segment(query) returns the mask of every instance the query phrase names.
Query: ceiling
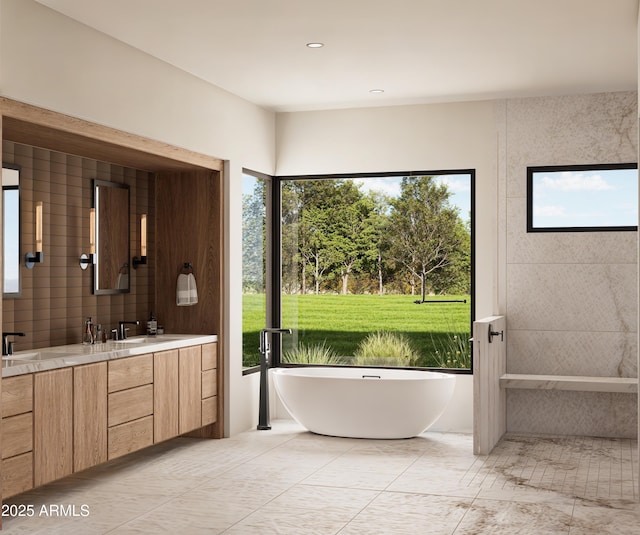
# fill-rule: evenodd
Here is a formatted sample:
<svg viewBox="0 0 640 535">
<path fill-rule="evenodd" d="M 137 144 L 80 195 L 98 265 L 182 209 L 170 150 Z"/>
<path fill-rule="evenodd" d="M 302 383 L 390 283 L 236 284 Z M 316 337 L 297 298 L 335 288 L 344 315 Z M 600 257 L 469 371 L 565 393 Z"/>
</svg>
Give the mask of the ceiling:
<svg viewBox="0 0 640 535">
<path fill-rule="evenodd" d="M 172 0 L 36 0 L 49 7 L 260 106 L 276 111 L 293 111 L 489 99 L 500 98 L 632 90 L 637 90 L 637 28 L 638 0 Z M 326 46 L 316 49 L 305 47 L 308 42 L 322 42 Z M 383 93 L 369 93 L 373 89 L 383 89 Z"/>
</svg>

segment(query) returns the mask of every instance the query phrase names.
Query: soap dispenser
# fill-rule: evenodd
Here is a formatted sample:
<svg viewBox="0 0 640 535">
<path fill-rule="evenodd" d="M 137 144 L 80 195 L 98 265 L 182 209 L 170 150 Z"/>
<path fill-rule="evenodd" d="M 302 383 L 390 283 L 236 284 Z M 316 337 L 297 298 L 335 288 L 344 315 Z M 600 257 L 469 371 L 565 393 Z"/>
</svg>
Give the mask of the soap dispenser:
<svg viewBox="0 0 640 535">
<path fill-rule="evenodd" d="M 147 322 L 147 335 L 156 335 L 157 333 L 157 321 L 155 317 L 151 311 L 149 319 Z"/>
<path fill-rule="evenodd" d="M 83 332 L 82 343 L 86 345 L 90 345 L 94 343 L 95 340 L 93 330 L 93 323 L 91 317 L 87 317 L 84 324 Z"/>
</svg>

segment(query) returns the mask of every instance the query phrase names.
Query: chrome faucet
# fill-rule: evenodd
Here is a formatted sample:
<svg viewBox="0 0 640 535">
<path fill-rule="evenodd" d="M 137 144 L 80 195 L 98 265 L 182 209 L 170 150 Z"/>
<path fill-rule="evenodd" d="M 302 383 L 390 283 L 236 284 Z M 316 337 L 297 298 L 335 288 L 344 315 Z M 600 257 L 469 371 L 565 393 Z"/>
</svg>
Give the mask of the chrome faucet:
<svg viewBox="0 0 640 535">
<path fill-rule="evenodd" d="M 2 356 L 6 356 L 13 355 L 13 342 L 9 340 L 9 336 L 19 336 L 24 337 L 26 333 L 20 332 L 2 332 Z"/>
<path fill-rule="evenodd" d="M 119 340 L 123 340 L 127 338 L 127 334 L 128 328 L 125 328 L 125 325 L 131 324 L 132 325 L 138 325 L 141 323 L 137 320 L 135 321 L 119 321 L 118 324 L 117 339 Z"/>
</svg>

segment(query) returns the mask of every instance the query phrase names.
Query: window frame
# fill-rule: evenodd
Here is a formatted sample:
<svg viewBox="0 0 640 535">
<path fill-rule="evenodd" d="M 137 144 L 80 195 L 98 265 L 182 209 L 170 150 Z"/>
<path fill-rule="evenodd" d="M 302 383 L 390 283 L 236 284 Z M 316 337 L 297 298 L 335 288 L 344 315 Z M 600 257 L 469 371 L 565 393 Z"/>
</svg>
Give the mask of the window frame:
<svg viewBox="0 0 640 535">
<path fill-rule="evenodd" d="M 469 344 L 470 358 L 470 368 L 395 367 L 391 369 L 403 369 L 422 370 L 465 375 L 472 375 L 474 371 L 473 352 L 473 324 L 475 320 L 475 302 L 476 292 L 475 275 L 476 197 L 475 193 L 476 179 L 476 168 L 461 169 L 395 172 L 363 173 L 352 173 L 274 176 L 272 181 L 273 187 L 271 201 L 277 203 L 277 207 L 273 205 L 271 226 L 273 234 L 277 234 L 277 239 L 271 239 L 271 255 L 273 259 L 277 259 L 278 266 L 273 271 L 269 280 L 272 285 L 271 299 L 267 296 L 267 306 L 275 322 L 272 326 L 280 329 L 282 308 L 281 303 L 281 222 L 282 218 L 281 205 L 281 187 L 283 182 L 294 180 L 339 180 L 360 178 L 397 177 L 460 175 L 466 174 L 470 175 L 470 252 L 471 256 L 470 277 L 470 340 Z M 271 367 L 304 367 L 308 364 L 286 363 L 281 363 L 281 346 L 280 337 L 273 337 Z M 389 368 L 386 366 L 374 366 L 371 368 Z M 333 365 L 325 365 L 329 367 L 337 367 Z"/>
<path fill-rule="evenodd" d="M 265 200 L 265 217 L 266 231 L 265 236 L 264 251 L 266 255 L 265 264 L 266 273 L 265 279 L 266 308 L 265 313 L 266 323 L 265 327 L 272 326 L 273 318 L 280 318 L 279 314 L 274 317 L 273 298 L 275 289 L 274 282 L 279 271 L 274 264 L 274 251 L 276 250 L 273 242 L 280 239 L 275 236 L 279 236 L 279 223 L 274 213 L 279 213 L 279 196 L 273 193 L 280 190 L 277 184 L 277 177 L 245 168 L 241 170 L 243 175 L 248 175 L 265 182 L 266 197 Z M 242 372 L 242 376 L 260 372 L 260 364 L 253 366 L 243 367 Z M 275 339 L 271 346 L 273 350 L 275 345 Z M 273 224 L 278 225 L 274 230 Z"/>
<path fill-rule="evenodd" d="M 638 230 L 638 225 L 632 226 L 575 226 L 543 227 L 535 227 L 533 223 L 534 201 L 533 188 L 534 174 L 541 173 L 572 171 L 626 170 L 633 169 L 638 169 L 637 163 L 619 163 L 615 164 L 586 164 L 564 165 L 538 166 L 527 166 L 527 187 L 526 194 L 527 198 L 526 219 L 526 233 L 556 233 L 579 232 L 625 232 Z"/>
</svg>

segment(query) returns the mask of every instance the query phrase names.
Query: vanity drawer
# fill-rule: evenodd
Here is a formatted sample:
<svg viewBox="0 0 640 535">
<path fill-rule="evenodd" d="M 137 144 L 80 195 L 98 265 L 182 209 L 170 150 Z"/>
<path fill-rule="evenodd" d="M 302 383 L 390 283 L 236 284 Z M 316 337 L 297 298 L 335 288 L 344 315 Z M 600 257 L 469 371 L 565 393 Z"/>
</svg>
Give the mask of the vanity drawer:
<svg viewBox="0 0 640 535">
<path fill-rule="evenodd" d="M 153 354 L 146 354 L 138 356 L 112 360 L 108 362 L 108 393 L 153 383 Z"/>
<path fill-rule="evenodd" d="M 208 370 L 213 369 L 217 367 L 217 343 L 211 343 L 202 345 L 202 370 Z"/>
<path fill-rule="evenodd" d="M 24 375 L 10 377 L 2 379 L 2 393 L 1 397 L 2 403 L 2 417 L 7 417 L 28 412 L 33 410 L 33 374 L 26 374 Z"/>
<path fill-rule="evenodd" d="M 153 444 L 153 416 L 148 416 L 143 418 L 109 428 L 108 431 L 108 459 L 110 460 L 151 445 Z"/>
<path fill-rule="evenodd" d="M 2 419 L 2 459 L 15 456 L 33 450 L 33 413 L 27 413 Z"/>
<path fill-rule="evenodd" d="M 202 371 L 202 393 L 201 395 L 203 399 L 211 397 L 216 395 L 217 391 L 217 370 L 213 369 L 212 370 Z"/>
<path fill-rule="evenodd" d="M 202 400 L 202 426 L 205 426 L 217 422 L 217 396 L 213 396 Z"/>
<path fill-rule="evenodd" d="M 33 468 L 33 453 L 30 452 L 3 460 L 1 464 L 2 468 L 2 498 L 4 499 L 32 489 L 34 485 Z"/>
<path fill-rule="evenodd" d="M 153 414 L 154 405 L 153 394 L 153 385 L 149 384 L 143 386 L 129 389 L 108 394 L 108 427 L 110 427 L 141 418 Z"/>
</svg>

